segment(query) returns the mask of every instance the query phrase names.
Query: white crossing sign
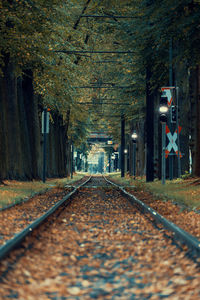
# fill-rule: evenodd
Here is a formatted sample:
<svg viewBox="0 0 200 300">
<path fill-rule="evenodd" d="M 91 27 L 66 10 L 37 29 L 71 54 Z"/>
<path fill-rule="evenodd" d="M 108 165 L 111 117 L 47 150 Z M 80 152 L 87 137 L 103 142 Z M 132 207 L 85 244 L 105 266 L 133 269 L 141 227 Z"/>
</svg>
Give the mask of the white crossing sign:
<svg viewBox="0 0 200 300">
<path fill-rule="evenodd" d="M 177 128 L 173 135 L 172 134 L 170 131 L 168 126 L 166 124 L 166 134 L 169 140 L 168 146 L 166 148 L 165 153 L 165 157 L 167 158 L 169 154 L 172 150 L 172 148 L 178 157 L 178 147 L 176 143 L 177 137 Z M 179 127 L 179 135 L 181 130 L 182 129 L 180 125 Z M 181 158 L 182 156 L 182 155 L 179 149 L 179 154 Z"/>
</svg>

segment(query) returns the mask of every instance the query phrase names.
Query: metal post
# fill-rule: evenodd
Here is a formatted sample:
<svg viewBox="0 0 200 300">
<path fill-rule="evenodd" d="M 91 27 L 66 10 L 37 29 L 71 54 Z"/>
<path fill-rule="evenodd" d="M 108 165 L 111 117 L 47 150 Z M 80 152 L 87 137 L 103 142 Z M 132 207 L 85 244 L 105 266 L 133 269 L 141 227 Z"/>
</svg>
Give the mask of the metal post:
<svg viewBox="0 0 200 300">
<path fill-rule="evenodd" d="M 125 146 L 125 119 L 123 114 L 121 117 L 121 177 L 124 177 L 125 173 L 124 169 L 125 165 L 124 167 L 125 156 L 124 152 Z"/>
<path fill-rule="evenodd" d="M 117 162 L 116 155 L 115 153 L 114 166 L 114 171 L 118 170 L 117 169 Z"/>
<path fill-rule="evenodd" d="M 162 184 L 165 184 L 166 176 L 166 161 L 165 157 L 166 141 L 166 123 L 164 122 L 162 122 Z"/>
<path fill-rule="evenodd" d="M 178 178 L 182 177 L 181 176 L 181 164 L 180 153 L 181 155 L 180 150 L 180 143 L 179 128 L 178 112 L 179 102 L 179 89 L 180 88 L 176 87 L 176 117 L 177 133 L 177 139 L 178 155 Z"/>
<path fill-rule="evenodd" d="M 172 38 L 170 38 L 169 43 L 169 86 L 172 86 L 173 84 L 173 66 L 172 62 L 173 56 L 173 47 Z"/>
<path fill-rule="evenodd" d="M 109 171 L 109 174 L 111 172 L 111 156 L 109 151 L 109 161 L 108 162 L 109 163 L 109 170 L 108 171 Z M 110 150 L 109 150 L 110 151 Z"/>
<path fill-rule="evenodd" d="M 119 168 L 119 163 L 118 154 L 115 154 L 115 170 L 117 171 Z M 118 151 L 119 151 L 119 150 L 118 149 Z"/>
<path fill-rule="evenodd" d="M 45 183 L 46 179 L 46 145 L 47 129 L 46 123 L 47 119 L 47 110 L 48 109 L 44 108 L 44 120 L 43 127 L 44 125 L 43 141 L 43 183 Z"/>
<path fill-rule="evenodd" d="M 173 47 L 172 38 L 170 38 L 169 43 L 169 86 L 173 86 L 173 66 L 172 62 L 173 56 Z M 173 156 L 169 156 L 169 179 L 172 180 L 173 178 Z M 172 126 L 173 128 L 171 121 L 169 121 L 169 127 L 171 133 L 172 131 Z M 171 111 L 171 106 L 170 109 Z"/>
<path fill-rule="evenodd" d="M 136 173 L 136 142 L 133 142 L 133 176 L 135 179 Z"/>
<path fill-rule="evenodd" d="M 125 158 L 124 171 L 126 174 L 127 172 L 127 153 L 125 153 L 124 158 Z"/>
<path fill-rule="evenodd" d="M 71 180 L 73 177 L 73 142 L 71 145 Z"/>
</svg>

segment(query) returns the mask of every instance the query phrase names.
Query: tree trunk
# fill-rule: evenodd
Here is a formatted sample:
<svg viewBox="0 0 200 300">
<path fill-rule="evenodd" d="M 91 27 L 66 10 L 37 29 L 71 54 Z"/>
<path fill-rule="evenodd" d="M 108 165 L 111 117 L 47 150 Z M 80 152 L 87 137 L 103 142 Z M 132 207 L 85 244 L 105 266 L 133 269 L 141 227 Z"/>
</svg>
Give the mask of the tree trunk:
<svg viewBox="0 0 200 300">
<path fill-rule="evenodd" d="M 22 79 L 18 78 L 17 86 L 18 96 L 18 101 L 19 105 L 18 107 L 19 111 L 20 129 L 20 135 L 21 143 L 22 149 L 21 147 L 21 152 L 23 163 L 23 168 L 24 176 L 28 179 L 32 179 L 32 175 L 31 156 L 31 146 L 29 136 L 29 130 L 27 122 L 27 115 L 25 109 L 24 98 L 22 84 Z"/>
<path fill-rule="evenodd" d="M 9 62 L 9 57 L 6 60 L 4 71 L 4 76 L 1 80 L 2 82 L 1 87 L 2 85 L 1 96 L 1 101 L 4 113 L 3 122 L 4 140 L 0 140 L 3 148 L 2 150 L 5 155 L 2 159 L 5 159 L 5 165 L 4 163 L 5 171 L 4 176 L 7 178 L 14 179 L 21 178 L 25 178 L 25 175 L 23 171 L 23 159 L 21 149 L 22 151 L 21 138 L 20 128 L 19 111 L 19 105 L 17 91 L 17 80 L 14 74 L 14 65 Z"/>
<path fill-rule="evenodd" d="M 67 172 L 66 167 L 67 155 L 66 151 L 67 137 L 67 131 L 68 125 L 63 125 L 62 117 L 56 113 L 52 115 L 54 122 L 50 126 L 50 132 L 48 138 L 48 144 L 47 173 L 48 177 L 62 177 L 66 176 Z"/>
<path fill-rule="evenodd" d="M 31 173 L 31 177 L 33 178 L 37 178 L 41 177 L 41 159 L 42 155 L 41 142 L 41 134 L 39 118 L 38 105 L 38 96 L 34 95 L 33 84 L 33 77 L 32 72 L 31 70 L 27 70 L 22 82 L 23 93 L 24 103 L 26 115 L 28 132 L 27 139 L 26 143 L 29 143 L 29 150 L 28 157 L 30 154 Z"/>
<path fill-rule="evenodd" d="M 190 143 L 192 154 L 192 169 L 193 175 L 198 176 L 200 176 L 200 153 L 199 149 L 200 141 L 200 68 L 198 65 L 196 68 L 191 70 L 190 75 L 190 94 L 191 114 L 191 145 Z"/>
<path fill-rule="evenodd" d="M 149 182 L 154 180 L 154 99 L 153 94 L 151 90 L 150 85 L 151 74 L 150 67 L 147 66 L 146 75 L 146 146 L 147 151 L 146 158 L 146 181 Z"/>
</svg>

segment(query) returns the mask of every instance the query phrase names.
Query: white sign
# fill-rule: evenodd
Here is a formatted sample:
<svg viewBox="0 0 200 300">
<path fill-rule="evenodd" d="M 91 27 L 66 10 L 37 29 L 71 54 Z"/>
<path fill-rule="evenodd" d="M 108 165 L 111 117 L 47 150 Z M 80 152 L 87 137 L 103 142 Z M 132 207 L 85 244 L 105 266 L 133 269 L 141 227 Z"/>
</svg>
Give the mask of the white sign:
<svg viewBox="0 0 200 300">
<path fill-rule="evenodd" d="M 167 158 L 172 149 L 173 149 L 177 156 L 178 156 L 178 147 L 176 143 L 177 137 L 177 128 L 173 135 L 172 134 L 169 129 L 167 125 L 166 126 L 166 134 L 168 138 L 169 142 L 167 147 L 166 148 L 165 153 L 165 157 Z M 181 128 L 179 125 L 179 133 L 180 135 Z M 179 154 L 181 158 L 182 156 L 179 150 Z"/>
<path fill-rule="evenodd" d="M 173 89 L 176 87 L 162 87 L 161 90 L 163 93 L 164 91 L 168 100 L 168 106 L 170 107 L 172 103 L 173 99 Z"/>
<path fill-rule="evenodd" d="M 46 132 L 44 132 L 45 127 L 44 122 L 44 110 L 42 113 L 42 134 L 47 133 L 49 133 L 49 112 L 46 112 Z"/>
</svg>

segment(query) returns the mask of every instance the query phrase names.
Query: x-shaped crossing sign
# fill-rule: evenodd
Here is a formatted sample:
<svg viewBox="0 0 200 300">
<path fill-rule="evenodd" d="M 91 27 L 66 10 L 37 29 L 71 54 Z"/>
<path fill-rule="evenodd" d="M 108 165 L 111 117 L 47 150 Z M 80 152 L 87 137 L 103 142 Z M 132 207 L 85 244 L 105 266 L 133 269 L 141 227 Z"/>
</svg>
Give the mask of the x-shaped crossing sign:
<svg viewBox="0 0 200 300">
<path fill-rule="evenodd" d="M 178 156 L 178 147 L 176 143 L 177 137 L 177 128 L 173 135 L 172 134 L 169 129 L 167 125 L 166 126 L 166 134 L 169 140 L 169 143 L 167 147 L 166 148 L 165 153 L 165 157 L 167 158 L 172 149 L 173 149 L 177 156 Z M 181 158 L 182 156 L 180 150 L 179 149 L 179 154 Z M 180 135 L 181 127 L 181 126 L 179 126 L 179 133 Z"/>
</svg>

